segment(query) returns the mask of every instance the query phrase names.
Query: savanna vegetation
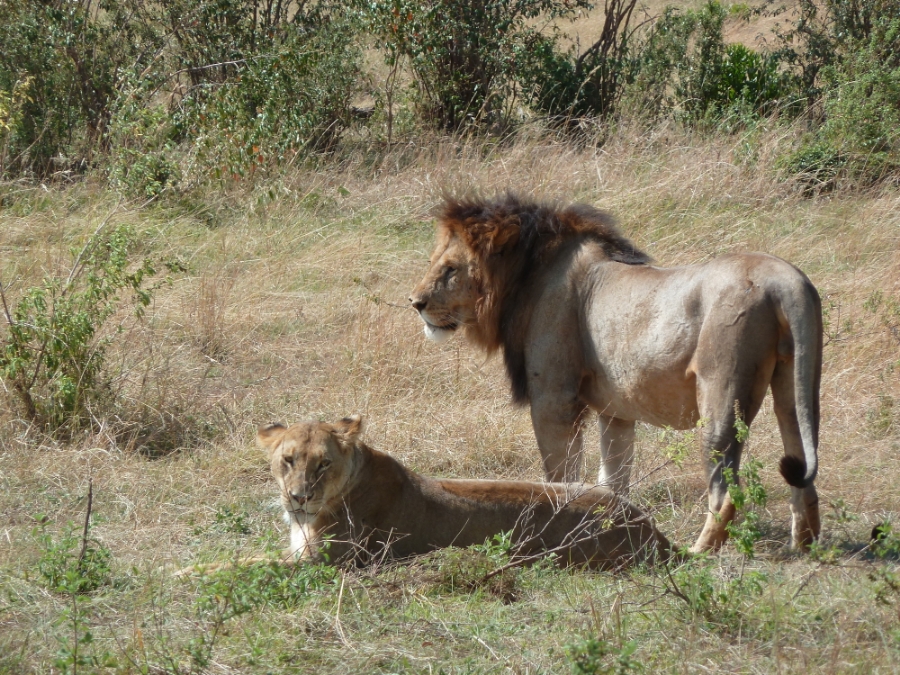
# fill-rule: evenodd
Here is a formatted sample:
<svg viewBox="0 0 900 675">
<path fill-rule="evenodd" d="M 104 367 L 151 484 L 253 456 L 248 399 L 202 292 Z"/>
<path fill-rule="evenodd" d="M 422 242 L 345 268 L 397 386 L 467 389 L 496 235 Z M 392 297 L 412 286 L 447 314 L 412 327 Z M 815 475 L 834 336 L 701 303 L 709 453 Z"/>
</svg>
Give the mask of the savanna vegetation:
<svg viewBox="0 0 900 675">
<path fill-rule="evenodd" d="M 895 0 L 801 0 L 787 5 L 590 3 L 531 0 L 492 3 L 383 1 L 284 3 L 255 0 L 0 0 L 0 547 L 0 673 L 527 673 L 756 672 L 890 673 L 900 669 L 900 541 L 895 473 L 900 469 L 900 7 Z M 826 319 L 819 486 L 824 516 L 822 540 L 806 556 L 789 552 L 788 489 L 776 471 L 782 448 L 770 400 L 753 424 L 735 499 L 743 513 L 722 553 L 664 567 L 609 574 L 557 569 L 551 564 L 509 568 L 509 539 L 361 569 L 340 566 L 250 567 L 173 579 L 172 569 L 282 549 L 288 538 L 265 457 L 252 443 L 257 424 L 363 413 L 368 442 L 427 475 L 539 479 L 540 466 L 528 412 L 509 405 L 503 367 L 457 338 L 439 346 L 425 341 L 405 298 L 423 271 L 432 242 L 431 210 L 445 191 L 511 189 L 548 199 L 589 202 L 615 213 L 624 231 L 662 265 L 688 264 L 730 251 L 762 249 L 803 268 L 821 292 Z M 701 529 L 706 501 L 696 432 L 639 428 L 633 495 L 673 541 L 687 545 Z M 588 472 L 598 469 L 596 430 L 590 426 Z"/>
</svg>

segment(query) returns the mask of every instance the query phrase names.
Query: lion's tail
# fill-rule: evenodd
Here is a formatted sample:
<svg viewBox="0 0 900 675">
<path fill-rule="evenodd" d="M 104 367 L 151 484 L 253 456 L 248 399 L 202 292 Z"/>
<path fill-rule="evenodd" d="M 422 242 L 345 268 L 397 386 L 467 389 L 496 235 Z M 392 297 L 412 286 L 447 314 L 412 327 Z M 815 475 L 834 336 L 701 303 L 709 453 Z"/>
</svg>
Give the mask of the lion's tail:
<svg viewBox="0 0 900 675">
<path fill-rule="evenodd" d="M 818 466 L 817 453 L 819 430 L 820 406 L 819 393 L 822 367 L 823 329 L 821 302 L 818 292 L 806 276 L 798 271 L 798 284 L 791 284 L 790 290 L 783 294 L 778 305 L 779 320 L 790 333 L 793 351 L 793 394 L 797 420 L 803 451 L 803 459 L 793 455 L 782 456 L 779 469 L 786 482 L 793 487 L 802 488 L 811 485 L 816 476 Z"/>
</svg>

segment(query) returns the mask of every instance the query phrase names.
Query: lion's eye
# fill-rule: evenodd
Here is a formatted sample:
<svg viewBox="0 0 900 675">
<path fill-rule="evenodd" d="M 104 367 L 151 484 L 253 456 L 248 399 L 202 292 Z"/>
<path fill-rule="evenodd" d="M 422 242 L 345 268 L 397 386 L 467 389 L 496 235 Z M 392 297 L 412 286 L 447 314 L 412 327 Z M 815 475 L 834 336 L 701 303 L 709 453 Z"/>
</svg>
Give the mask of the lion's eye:
<svg viewBox="0 0 900 675">
<path fill-rule="evenodd" d="M 293 466 L 294 462 L 294 460 L 293 456 L 284 455 L 283 458 L 284 463 L 289 466 Z"/>
<path fill-rule="evenodd" d="M 320 473 L 323 472 L 329 468 L 331 464 L 331 460 L 323 460 L 320 465 L 318 470 Z"/>
<path fill-rule="evenodd" d="M 457 271 L 456 267 L 448 266 L 445 271 L 445 274 L 448 280 L 452 278 L 456 275 Z"/>
</svg>

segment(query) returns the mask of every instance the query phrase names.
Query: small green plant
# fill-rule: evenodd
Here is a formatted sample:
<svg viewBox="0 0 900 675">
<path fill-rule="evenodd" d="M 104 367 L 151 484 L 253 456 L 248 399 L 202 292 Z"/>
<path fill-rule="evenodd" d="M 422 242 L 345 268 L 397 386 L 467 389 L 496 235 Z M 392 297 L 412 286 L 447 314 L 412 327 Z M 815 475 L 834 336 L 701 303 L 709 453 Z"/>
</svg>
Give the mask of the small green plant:
<svg viewBox="0 0 900 675">
<path fill-rule="evenodd" d="M 222 532 L 231 533 L 242 535 L 249 535 L 252 530 L 246 510 L 239 510 L 229 505 L 217 510 L 215 516 L 215 528 Z"/>
<path fill-rule="evenodd" d="M 38 565 L 38 574 L 44 585 L 53 592 L 67 596 L 68 603 L 55 620 L 56 625 L 63 628 L 63 633 L 59 636 L 60 646 L 54 665 L 60 672 L 77 674 L 81 668 L 91 672 L 108 667 L 116 667 L 115 659 L 108 651 L 94 649 L 90 621 L 90 608 L 88 595 L 111 583 L 111 552 L 99 541 L 90 536 L 93 492 L 92 480 L 89 484 L 84 525 L 79 529 L 70 522 L 59 537 L 52 536 L 46 529 L 46 518 L 38 516 L 41 526 L 35 534 L 42 552 Z"/>
<path fill-rule="evenodd" d="M 290 566 L 274 562 L 234 567 L 218 571 L 200 579 L 195 609 L 198 624 L 202 627 L 200 633 L 189 640 L 187 649 L 191 664 L 191 672 L 201 672 L 210 664 L 216 643 L 229 621 L 263 606 L 271 606 L 282 609 L 294 609 L 312 593 L 332 586 L 339 575 L 339 570 L 333 566 L 321 564 L 303 564 Z"/>
<path fill-rule="evenodd" d="M 887 520 L 877 525 L 873 528 L 870 548 L 875 555 L 880 558 L 896 558 L 900 557 L 900 536 L 895 530 L 891 521 Z"/>
<path fill-rule="evenodd" d="M 696 424 L 693 430 L 681 433 L 668 426 L 664 427 L 661 433 L 660 440 L 664 445 L 663 450 L 663 454 L 677 466 L 681 467 L 686 459 L 693 453 L 696 446 L 697 434 L 707 423 L 706 419 L 701 418 Z"/>
<path fill-rule="evenodd" d="M 617 647 L 606 640 L 590 637 L 578 643 L 566 646 L 565 650 L 575 675 L 626 675 L 630 673 L 638 673 L 646 671 L 642 663 L 633 657 L 639 644 L 635 639 Z"/>
<path fill-rule="evenodd" d="M 111 554 L 109 550 L 95 539 L 84 539 L 73 523 L 69 523 L 61 536 L 53 538 L 44 524 L 36 535 L 42 552 L 38 565 L 38 574 L 43 584 L 49 589 L 55 592 L 68 594 L 73 593 L 81 594 L 90 593 L 101 587 L 109 584 L 111 576 L 110 566 Z"/>
<path fill-rule="evenodd" d="M 732 469 L 728 467 L 723 469 L 729 495 L 737 511 L 742 517 L 740 521 L 734 520 L 726 526 L 729 535 L 738 551 L 750 558 L 754 556 L 754 547 L 762 536 L 759 509 L 764 508 L 768 497 L 758 474 L 763 464 L 758 460 L 751 457 L 746 459 L 738 474 L 741 482 L 737 480 Z"/>
<path fill-rule="evenodd" d="M 873 409 L 869 410 L 866 417 L 873 435 L 877 438 L 885 438 L 891 435 L 896 427 L 896 419 L 898 414 L 893 397 L 887 394 L 882 394 L 878 396 L 878 403 Z"/>
<path fill-rule="evenodd" d="M 137 241 L 130 226 L 122 225 L 108 229 L 102 226 L 78 252 L 73 251 L 73 264 L 67 276 L 47 276 L 40 285 L 26 289 L 12 307 L 8 304 L 5 286 L 0 282 L 0 297 L 9 333 L 0 345 L 0 375 L 10 386 L 28 421 L 53 431 L 65 429 L 72 431 L 89 423 L 93 406 L 107 402 L 110 396 L 105 365 L 105 354 L 117 331 L 104 332 L 105 323 L 118 311 L 126 291 L 130 292 L 135 314 L 141 315 L 151 300 L 155 286 L 147 286 L 147 280 L 157 272 L 147 258 L 134 267 L 130 261 Z"/>
<path fill-rule="evenodd" d="M 741 568 L 741 573 L 734 576 L 722 575 L 708 555 L 696 555 L 671 573 L 667 580 L 669 592 L 682 600 L 692 619 L 698 619 L 727 630 L 739 630 L 744 623 L 746 606 L 762 594 L 768 577 L 762 572 L 754 570 L 746 572 Z"/>
<path fill-rule="evenodd" d="M 499 533 L 479 544 L 463 548 L 452 547 L 435 552 L 428 560 L 428 565 L 434 567 L 436 573 L 432 576 L 436 592 L 442 593 L 470 593 L 478 590 L 482 590 L 507 602 L 513 601 L 517 596 L 519 581 L 519 566 L 511 563 L 511 557 L 514 553 L 511 531 Z"/>
</svg>

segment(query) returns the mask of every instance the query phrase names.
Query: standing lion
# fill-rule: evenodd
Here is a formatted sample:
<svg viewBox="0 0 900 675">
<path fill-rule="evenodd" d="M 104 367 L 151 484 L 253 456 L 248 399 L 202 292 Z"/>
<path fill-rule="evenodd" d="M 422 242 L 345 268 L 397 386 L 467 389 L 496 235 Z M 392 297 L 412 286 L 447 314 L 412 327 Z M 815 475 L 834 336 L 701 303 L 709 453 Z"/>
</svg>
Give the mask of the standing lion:
<svg viewBox="0 0 900 675">
<path fill-rule="evenodd" d="M 822 344 L 821 304 L 817 291 L 801 271 L 781 259 L 761 253 L 732 254 L 695 266 L 660 268 L 618 232 L 609 216 L 585 204 L 558 208 L 508 194 L 492 199 L 446 198 L 438 215 L 437 240 L 428 271 L 410 297 L 430 339 L 441 341 L 460 327 L 469 339 L 490 353 L 502 349 L 515 403 L 528 404 L 548 481 L 580 480 L 582 459 L 581 424 L 589 408 L 599 413 L 602 461 L 599 482 L 623 493 L 629 488 L 636 420 L 686 430 L 703 420 L 703 443 L 708 462 L 709 514 L 693 551 L 718 549 L 727 537 L 726 527 L 736 513 L 727 491 L 725 468 L 738 472 L 742 447 L 734 428 L 739 415 L 749 426 L 770 387 L 785 452 L 779 470 L 791 487 L 792 545 L 804 549 L 820 534 L 816 479 Z"/>
</svg>

